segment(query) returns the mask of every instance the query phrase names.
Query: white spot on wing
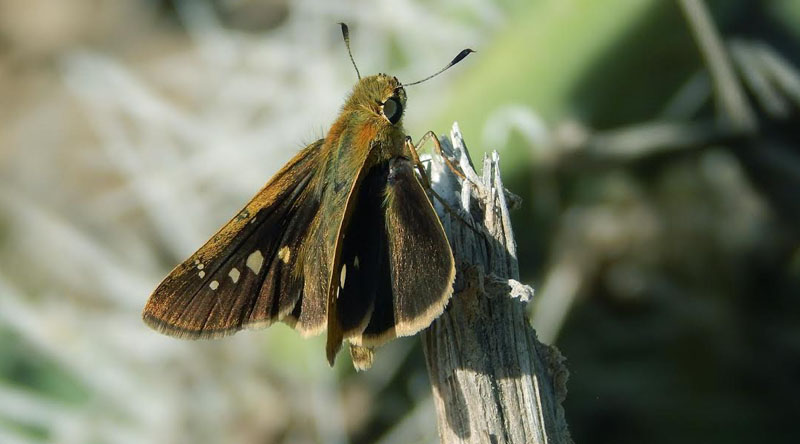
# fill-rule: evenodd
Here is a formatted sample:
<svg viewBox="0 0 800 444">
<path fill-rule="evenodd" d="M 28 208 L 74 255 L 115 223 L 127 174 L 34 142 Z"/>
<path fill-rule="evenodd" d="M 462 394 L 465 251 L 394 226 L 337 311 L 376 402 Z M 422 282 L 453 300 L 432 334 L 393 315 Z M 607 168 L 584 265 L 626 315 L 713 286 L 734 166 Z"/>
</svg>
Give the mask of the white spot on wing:
<svg viewBox="0 0 800 444">
<path fill-rule="evenodd" d="M 288 246 L 284 246 L 279 250 L 278 255 L 279 259 L 284 263 L 288 263 L 290 259 L 291 255 L 291 251 L 289 247 Z"/>
<path fill-rule="evenodd" d="M 359 261 L 359 257 L 357 256 L 355 256 L 354 263 L 354 267 L 355 269 L 359 269 L 359 265 L 360 265 Z"/>
<path fill-rule="evenodd" d="M 204 278 L 205 274 L 205 272 L 204 271 L 200 271 L 198 274 L 198 275 L 201 279 Z"/>
<path fill-rule="evenodd" d="M 259 273 L 263 264 L 263 256 L 260 250 L 256 250 L 248 256 L 246 262 L 246 266 L 252 270 L 255 274 Z"/>
<path fill-rule="evenodd" d="M 211 282 L 210 282 L 209 286 L 212 290 L 216 290 L 219 286 L 219 282 L 215 280 Z"/>
<path fill-rule="evenodd" d="M 238 269 L 234 267 L 230 271 L 228 275 L 232 281 L 233 283 L 237 283 L 239 279 L 240 275 L 240 273 Z"/>
<path fill-rule="evenodd" d="M 197 268 L 198 270 L 202 270 L 204 268 L 204 264 L 200 263 L 201 264 L 197 264 Z"/>
<path fill-rule="evenodd" d="M 340 288 L 344 289 L 346 278 L 346 264 L 343 264 L 341 268 L 340 277 Z"/>
</svg>

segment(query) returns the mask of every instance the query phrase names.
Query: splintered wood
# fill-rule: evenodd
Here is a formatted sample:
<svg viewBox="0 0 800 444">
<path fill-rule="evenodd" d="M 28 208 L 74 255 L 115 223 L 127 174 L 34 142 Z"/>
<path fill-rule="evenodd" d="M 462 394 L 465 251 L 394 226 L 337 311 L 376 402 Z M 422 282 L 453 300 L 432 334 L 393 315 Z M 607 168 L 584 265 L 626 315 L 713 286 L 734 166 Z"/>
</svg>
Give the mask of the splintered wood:
<svg viewBox="0 0 800 444">
<path fill-rule="evenodd" d="M 558 351 L 539 342 L 528 320 L 526 306 L 533 296 L 533 289 L 520 283 L 515 242 L 509 216 L 509 206 L 517 206 L 520 200 L 503 187 L 499 170 L 499 157 L 497 153 L 485 157 L 481 177 L 475 172 L 458 127 L 455 123 L 449 140 L 441 139 L 444 151 L 462 171 L 467 180 L 460 180 L 438 156 L 432 156 L 429 165 L 433 189 L 447 203 L 448 209 L 435 198 L 434 203 L 452 247 L 457 269 L 454 293 L 447 309 L 422 336 L 438 419 L 441 443 L 555 444 L 572 443 L 561 404 L 566 395 L 567 370 Z"/>
</svg>

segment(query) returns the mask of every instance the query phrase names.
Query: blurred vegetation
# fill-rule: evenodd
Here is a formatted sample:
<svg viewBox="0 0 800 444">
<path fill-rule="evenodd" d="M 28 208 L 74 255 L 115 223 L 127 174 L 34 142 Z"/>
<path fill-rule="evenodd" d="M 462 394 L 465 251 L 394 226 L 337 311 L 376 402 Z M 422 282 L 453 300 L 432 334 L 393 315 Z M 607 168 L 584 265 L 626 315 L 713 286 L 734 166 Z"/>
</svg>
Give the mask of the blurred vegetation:
<svg viewBox="0 0 800 444">
<path fill-rule="evenodd" d="M 527 104 L 551 128 L 545 138 L 526 139 L 523 127 L 501 148 L 509 187 L 522 194 L 526 203 L 515 215 L 521 269 L 540 291 L 534 319 L 547 322 L 549 315 L 566 317 L 547 334 L 568 358 L 571 376 L 565 409 L 576 442 L 793 442 L 797 433 L 800 356 L 800 281 L 797 204 L 800 200 L 799 100 L 788 90 L 779 91 L 788 104 L 785 114 L 770 114 L 746 78 L 742 81 L 760 129 L 747 137 L 717 137 L 683 146 L 681 138 L 650 151 L 647 140 L 625 157 L 596 151 L 589 159 L 574 154 L 604 132 L 652 122 L 684 126 L 691 133 L 693 123 L 713 121 L 715 110 L 708 77 L 704 77 L 705 87 L 697 88 L 698 76 L 707 76 L 702 56 L 677 2 L 587 1 L 572 10 L 556 2 L 537 2 L 519 11 L 469 73 L 460 78 L 445 118 L 458 118 L 468 141 L 480 140 L 491 112 L 509 103 Z M 708 3 L 722 38 L 758 43 L 773 50 L 796 68 L 800 63 L 798 2 L 721 1 Z M 546 286 L 565 268 L 573 272 L 572 291 Z M 541 312 L 548 298 L 574 297 L 565 314 L 555 310 Z M 681 111 L 679 100 L 690 102 L 702 98 Z M 645 131 L 630 136 L 647 139 Z M 746 66 L 736 67 L 743 78 Z"/>
<path fill-rule="evenodd" d="M 206 207 L 175 210 L 189 222 L 151 216 L 153 202 L 133 191 L 163 177 L 108 167 L 126 151 L 93 149 L 109 140 L 96 126 L 115 111 L 111 105 L 90 110 L 76 96 L 75 56 L 91 50 L 118 60 L 179 109 L 192 109 L 199 126 L 255 127 L 289 113 L 334 113 L 344 93 L 322 76 L 351 75 L 343 51 L 333 69 L 321 55 L 341 45 L 335 40 L 274 69 L 297 99 L 274 109 L 230 99 L 224 87 L 241 80 L 230 67 L 267 65 L 251 54 L 271 53 L 268 46 L 242 50 L 254 41 L 268 44 L 270 31 L 284 29 L 282 40 L 335 39 L 337 20 L 354 23 L 354 48 L 363 72 L 397 69 L 415 79 L 465 45 L 479 52 L 442 78 L 409 91 L 408 131 L 417 137 L 429 128 L 443 134 L 457 119 L 476 160 L 483 150 L 500 150 L 506 185 L 525 200 L 514 215 L 522 277 L 538 291 L 531 315 L 541 338 L 560 347 L 571 373 L 565 410 L 575 442 L 795 442 L 800 416 L 800 74 L 800 1 L 719 0 L 706 2 L 758 128 L 739 132 L 720 123 L 719 90 L 680 3 L 651 0 L 498 1 L 402 3 L 401 13 L 359 4 L 381 18 L 285 1 L 211 1 L 219 29 L 208 31 L 191 25 L 205 16 L 181 1 L 101 2 L 74 0 L 41 13 L 41 2 L 0 2 L 0 103 L 0 162 L 0 442 L 49 442 L 66 436 L 89 437 L 91 442 L 185 442 L 437 442 L 425 367 L 417 340 L 397 341 L 379 352 L 374 370 L 358 375 L 341 358 L 333 372 L 325 367 L 320 339 L 305 341 L 285 327 L 218 342 L 188 345 L 152 336 L 139 324 L 138 313 L 152 284 L 249 197 L 262 172 L 251 165 L 264 163 L 276 170 L 286 152 L 254 154 L 269 138 L 260 134 L 228 143 L 248 147 L 237 164 L 214 163 L 233 155 L 223 142 L 213 148 L 222 157 L 202 157 L 185 141 L 149 166 L 174 159 L 194 165 L 220 165 L 219 172 L 180 172 L 201 177 L 189 187 L 173 169 L 161 170 L 178 199 Z M 177 135 L 146 128 L 133 138 L 132 153 L 147 153 L 147 140 L 168 148 Z M 98 282 L 96 274 L 120 273 L 139 274 L 118 284 Z M 232 78 L 215 84 L 174 67 L 195 70 Z M 294 69 L 316 74 L 318 86 L 303 83 Z M 124 116 L 122 127 L 137 127 L 135 112 Z M 433 41 L 411 53 L 408 41 Z M 240 59 L 228 61 L 225 51 L 243 51 Z M 300 125 L 310 126 L 327 124 L 308 117 Z M 766 90 L 752 71 L 765 73 Z M 229 111 L 252 105 L 252 114 Z M 158 224 L 177 227 L 178 237 Z"/>
</svg>

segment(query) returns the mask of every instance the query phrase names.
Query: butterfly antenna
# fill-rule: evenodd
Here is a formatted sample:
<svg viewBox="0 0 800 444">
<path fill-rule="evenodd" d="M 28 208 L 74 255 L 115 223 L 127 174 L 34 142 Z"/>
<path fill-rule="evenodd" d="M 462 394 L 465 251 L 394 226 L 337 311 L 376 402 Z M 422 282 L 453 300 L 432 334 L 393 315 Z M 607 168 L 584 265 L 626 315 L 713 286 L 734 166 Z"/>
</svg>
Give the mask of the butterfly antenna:
<svg viewBox="0 0 800 444">
<path fill-rule="evenodd" d="M 463 50 L 447 65 L 443 68 L 437 72 L 421 80 L 410 83 L 403 84 L 404 87 L 413 85 L 421 83 L 426 81 L 442 73 L 462 60 L 468 55 L 476 51 L 468 48 Z"/>
<path fill-rule="evenodd" d="M 341 29 L 344 41 L 351 61 L 356 71 L 359 80 L 361 80 L 360 73 L 356 64 L 353 57 L 350 46 L 349 31 L 348 27 L 344 22 L 340 22 Z"/>
</svg>

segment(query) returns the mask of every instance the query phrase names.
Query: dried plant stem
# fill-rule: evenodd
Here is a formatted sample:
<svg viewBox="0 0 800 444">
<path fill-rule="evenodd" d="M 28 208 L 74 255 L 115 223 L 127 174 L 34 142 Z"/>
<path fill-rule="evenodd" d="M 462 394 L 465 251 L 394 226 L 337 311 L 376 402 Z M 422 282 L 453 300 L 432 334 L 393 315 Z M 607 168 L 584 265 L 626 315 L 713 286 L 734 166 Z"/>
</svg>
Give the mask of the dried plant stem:
<svg viewBox="0 0 800 444">
<path fill-rule="evenodd" d="M 441 443 L 572 443 L 561 404 L 566 394 L 565 383 L 568 374 L 557 349 L 541 344 L 529 324 L 525 308 L 533 293 L 531 288 L 520 283 L 514 238 L 510 223 L 506 195 L 499 174 L 499 156 L 495 153 L 484 159 L 483 177 L 479 177 L 472 167 L 457 125 L 454 125 L 450 141 L 441 140 L 446 153 L 450 151 L 472 185 L 459 182 L 439 158 L 430 162 L 434 189 L 459 213 L 459 219 L 436 205 L 453 249 L 458 271 L 453 298 L 448 309 L 423 335 L 423 343 L 432 384 Z M 469 228 L 460 218 L 472 221 Z"/>
</svg>

